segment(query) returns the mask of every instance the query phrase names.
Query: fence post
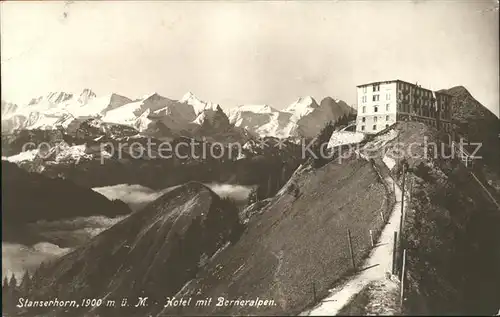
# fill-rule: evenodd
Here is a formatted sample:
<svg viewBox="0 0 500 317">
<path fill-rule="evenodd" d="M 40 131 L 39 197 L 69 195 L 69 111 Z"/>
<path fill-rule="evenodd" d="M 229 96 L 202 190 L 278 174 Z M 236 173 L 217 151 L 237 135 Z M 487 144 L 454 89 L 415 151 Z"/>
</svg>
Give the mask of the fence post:
<svg viewBox="0 0 500 317">
<path fill-rule="evenodd" d="M 313 295 L 314 303 L 316 303 L 317 299 L 315 285 L 314 281 L 312 284 Z"/>
<path fill-rule="evenodd" d="M 382 211 L 380 211 L 381 218 L 384 224 L 385 223 L 386 223 L 384 215 Z"/>
<path fill-rule="evenodd" d="M 406 269 L 406 250 L 407 249 L 403 250 L 403 260 L 402 264 L 401 281 L 400 300 L 401 305 L 403 305 L 404 295 L 404 285 Z"/>
<path fill-rule="evenodd" d="M 371 244 L 372 248 L 374 246 L 374 242 L 373 237 L 372 230 L 369 230 L 369 232 Z"/>
<path fill-rule="evenodd" d="M 397 231 L 394 231 L 393 251 L 392 269 L 392 274 L 395 275 L 396 273 L 397 251 Z"/>
<path fill-rule="evenodd" d="M 404 247 L 403 235 L 405 215 L 404 209 L 405 207 L 404 203 L 405 197 L 405 192 L 406 170 L 405 166 L 407 165 L 403 164 L 403 172 L 402 185 L 401 192 L 402 190 L 401 199 L 401 214 L 400 218 L 399 235 L 399 245 L 398 260 L 401 260 L 402 256 L 402 252 Z M 400 267 L 397 268 L 400 269 Z M 400 262 L 399 265 L 401 264 Z"/>
<path fill-rule="evenodd" d="M 356 269 L 354 257 L 354 254 L 352 245 L 352 241 L 350 229 L 347 229 L 348 238 L 349 248 L 351 258 L 353 269 Z"/>
<path fill-rule="evenodd" d="M 402 229 L 403 229 L 404 211 L 404 206 L 405 188 L 405 182 L 406 176 L 405 165 L 403 165 L 403 170 L 402 185 L 401 192 L 402 190 L 401 199 L 401 213 L 400 232 L 400 236 L 401 238 Z"/>
<path fill-rule="evenodd" d="M 409 195 L 410 199 L 409 203 L 411 203 L 412 195 L 413 188 L 414 178 L 412 177 L 410 177 L 410 184 Z"/>
</svg>

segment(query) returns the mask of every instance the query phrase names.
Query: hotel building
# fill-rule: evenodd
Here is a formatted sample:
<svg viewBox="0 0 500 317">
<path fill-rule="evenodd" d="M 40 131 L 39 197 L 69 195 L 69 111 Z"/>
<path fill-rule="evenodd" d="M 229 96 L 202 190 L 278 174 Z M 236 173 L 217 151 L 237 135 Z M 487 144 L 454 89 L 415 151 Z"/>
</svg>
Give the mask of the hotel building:
<svg viewBox="0 0 500 317">
<path fill-rule="evenodd" d="M 390 80 L 392 81 L 375 82 L 357 86 L 357 98 L 358 110 L 356 124 L 356 131 L 366 133 L 376 133 L 399 121 L 415 121 L 422 122 L 446 132 L 451 132 L 451 100 L 452 96 L 442 92 L 438 92 L 423 88 L 421 86 L 399 80 Z"/>
</svg>

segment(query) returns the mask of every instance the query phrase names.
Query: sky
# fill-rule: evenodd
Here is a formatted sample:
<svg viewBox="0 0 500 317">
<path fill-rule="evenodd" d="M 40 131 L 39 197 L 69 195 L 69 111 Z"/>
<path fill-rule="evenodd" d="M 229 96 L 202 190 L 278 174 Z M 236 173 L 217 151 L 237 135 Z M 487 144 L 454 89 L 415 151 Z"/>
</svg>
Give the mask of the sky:
<svg viewBox="0 0 500 317">
<path fill-rule="evenodd" d="M 54 2 L 14 1 L 0 2 L 2 99 L 20 103 L 52 91 L 78 92 L 89 87 L 98 95 L 114 92 L 133 99 L 154 92 L 173 99 L 180 99 L 188 90 L 203 100 L 218 103 L 225 109 L 244 104 L 268 104 L 280 110 L 302 96 L 313 96 L 318 102 L 327 95 L 354 105 L 356 101 L 356 84 L 396 79 L 419 83 L 423 87 L 436 90 L 459 85 L 465 86 L 475 98 L 497 115 L 499 111 L 499 16 L 497 0 L 468 0 L 354 1 L 166 1 Z"/>
</svg>

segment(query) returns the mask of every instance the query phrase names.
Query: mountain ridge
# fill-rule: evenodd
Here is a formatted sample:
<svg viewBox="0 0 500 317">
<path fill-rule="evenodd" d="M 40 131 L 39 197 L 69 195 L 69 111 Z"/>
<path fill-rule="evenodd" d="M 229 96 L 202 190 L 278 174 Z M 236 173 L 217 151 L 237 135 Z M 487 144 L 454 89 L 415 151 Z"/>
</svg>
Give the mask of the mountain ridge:
<svg viewBox="0 0 500 317">
<path fill-rule="evenodd" d="M 443 92 L 448 94 L 454 97 L 452 100 L 452 113 L 453 119 L 463 121 L 473 119 L 485 119 L 489 120 L 496 119 L 500 118 L 489 109 L 476 100 L 466 87 L 460 85 L 445 89 L 440 90 L 437 92 Z"/>
<path fill-rule="evenodd" d="M 2 160 L 2 194 L 10 199 L 2 199 L 2 219 L 11 226 L 19 225 L 42 220 L 53 220 L 68 219 L 74 217 L 101 215 L 114 217 L 132 212 L 124 203 L 117 203 L 109 200 L 104 196 L 87 188 L 61 178 L 50 178 L 38 173 L 31 173 L 19 167 L 15 164 Z"/>
<path fill-rule="evenodd" d="M 79 93 L 71 93 L 60 91 L 51 92 L 45 95 L 33 98 L 24 107 L 2 101 L 2 114 L 6 115 L 2 120 L 2 132 L 9 133 L 16 129 L 53 129 L 59 127 L 66 128 L 72 120 L 93 117 L 101 119 L 105 122 L 127 125 L 137 129 L 139 133 L 143 133 L 157 137 L 174 137 L 186 133 L 198 136 L 208 132 L 213 135 L 230 133 L 232 139 L 241 138 L 250 132 L 261 136 L 288 137 L 313 136 L 329 121 L 338 119 L 343 114 L 353 112 L 340 106 L 334 111 L 324 110 L 325 107 L 334 107 L 344 101 L 330 99 L 335 106 L 326 106 L 318 104 L 312 96 L 299 97 L 296 101 L 280 110 L 267 105 L 244 105 L 224 111 L 219 104 L 202 100 L 190 91 L 177 100 L 168 98 L 153 92 L 136 99 L 132 99 L 116 93 L 98 96 L 90 88 L 85 88 Z M 236 112 L 243 112 L 242 116 L 257 116 L 265 112 L 271 115 L 263 125 L 267 124 L 276 128 L 260 127 L 249 129 L 231 115 Z M 310 130 L 307 126 L 313 122 L 313 126 Z"/>
<path fill-rule="evenodd" d="M 202 262 L 207 260 L 220 249 L 238 238 L 243 229 L 238 217 L 237 208 L 228 200 L 222 199 L 208 187 L 198 182 L 189 182 L 164 194 L 141 210 L 133 213 L 127 218 L 93 238 L 88 245 L 83 245 L 72 252 L 54 261 L 48 266 L 35 273 L 44 277 L 34 282 L 33 298 L 46 298 L 51 296 L 50 285 L 59 285 L 57 289 L 64 289 L 64 293 L 51 294 L 62 298 L 98 297 L 105 299 L 110 295 L 115 298 L 127 297 L 136 299 L 144 294 L 152 301 L 164 302 L 166 296 L 174 296 L 183 285 L 196 275 Z M 140 316 L 146 313 L 157 314 L 163 305 L 151 305 L 147 308 L 141 307 L 134 309 L 132 301 L 126 308 L 114 307 L 110 310 L 105 307 L 90 307 L 73 310 L 71 316 L 86 316 L 90 311 L 107 316 L 124 316 L 124 309 L 129 315 Z M 50 316 L 64 314 L 64 308 L 51 308 L 30 309 L 25 312 L 29 315 L 49 312 Z M 102 276 L 114 276 L 113 281 L 109 281 Z M 90 263 L 87 258 L 95 258 Z M 135 275 L 140 270 L 140 276 Z"/>
</svg>

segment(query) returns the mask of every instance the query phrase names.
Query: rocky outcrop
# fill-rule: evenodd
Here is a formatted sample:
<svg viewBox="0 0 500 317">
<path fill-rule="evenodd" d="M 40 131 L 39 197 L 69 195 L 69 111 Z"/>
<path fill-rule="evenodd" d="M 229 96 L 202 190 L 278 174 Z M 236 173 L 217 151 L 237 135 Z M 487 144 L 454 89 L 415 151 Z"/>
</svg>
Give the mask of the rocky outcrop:
<svg viewBox="0 0 500 317">
<path fill-rule="evenodd" d="M 93 315 L 116 316 L 146 316 L 158 313 L 166 302 L 166 298 L 174 296 L 188 281 L 195 277 L 200 268 L 221 248 L 237 241 L 242 232 L 243 228 L 239 221 L 236 207 L 228 200 L 223 200 L 207 187 L 199 183 L 188 183 L 165 194 L 141 210 L 96 237 L 87 244 L 38 270 L 35 275 L 28 297 L 32 300 L 54 298 L 78 301 L 80 306 L 82 298 L 102 298 L 105 302 L 116 299 L 116 306 L 87 307 L 71 308 L 71 315 L 75 317 Z M 16 308 L 18 312 L 24 312 L 26 316 L 62 316 L 67 314 L 67 308 L 51 307 L 22 309 Z M 139 297 L 148 297 L 145 307 L 134 307 Z M 126 306 L 121 306 L 123 297 L 130 299 Z"/>
</svg>

